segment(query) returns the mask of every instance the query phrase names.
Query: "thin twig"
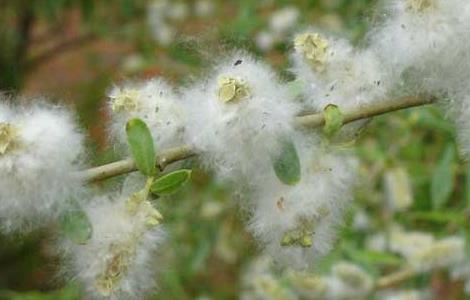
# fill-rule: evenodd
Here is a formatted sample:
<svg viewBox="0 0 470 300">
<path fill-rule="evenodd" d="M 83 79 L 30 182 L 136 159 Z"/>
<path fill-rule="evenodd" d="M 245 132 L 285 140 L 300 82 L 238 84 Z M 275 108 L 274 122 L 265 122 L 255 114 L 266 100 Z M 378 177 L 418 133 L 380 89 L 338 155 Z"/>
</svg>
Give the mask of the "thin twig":
<svg viewBox="0 0 470 300">
<path fill-rule="evenodd" d="M 433 103 L 436 100 L 432 97 L 406 97 L 390 101 L 380 102 L 373 104 L 343 111 L 344 124 L 350 123 L 358 120 L 365 119 L 391 112 L 403 109 L 425 105 Z M 78 174 L 88 182 L 94 182 L 135 171 L 136 167 L 132 159 L 129 158 L 124 160 L 115 162 L 86 170 Z M 157 163 L 160 170 L 162 170 L 171 163 L 189 158 L 197 154 L 190 146 L 186 145 L 167 150 L 160 153 L 157 157 Z M 303 116 L 295 117 L 295 124 L 300 127 L 313 128 L 317 128 L 323 126 L 325 122 L 324 113 L 320 113 Z"/>
<path fill-rule="evenodd" d="M 416 271 L 410 268 L 406 268 L 404 269 L 390 274 L 382 277 L 377 280 L 376 285 L 376 289 L 387 289 L 398 285 L 404 282 L 417 275 Z"/>
</svg>

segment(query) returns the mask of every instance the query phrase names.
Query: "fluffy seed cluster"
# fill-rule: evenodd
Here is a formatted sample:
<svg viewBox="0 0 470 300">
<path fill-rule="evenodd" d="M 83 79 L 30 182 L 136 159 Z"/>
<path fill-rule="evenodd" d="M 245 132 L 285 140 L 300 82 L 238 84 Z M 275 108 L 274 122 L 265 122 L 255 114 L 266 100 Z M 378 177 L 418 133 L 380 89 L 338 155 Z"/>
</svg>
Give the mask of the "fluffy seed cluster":
<svg viewBox="0 0 470 300">
<path fill-rule="evenodd" d="M 161 215 L 144 196 L 143 190 L 128 197 L 123 194 L 111 195 L 98 197 L 85 207 L 85 211 L 92 225 L 93 231 L 92 238 L 82 245 L 76 245 L 66 241 L 64 245 L 66 256 L 70 262 L 70 274 L 83 284 L 89 296 L 95 299 L 141 299 L 149 290 L 155 286 L 155 267 L 152 263 L 157 249 L 164 237 L 163 231 L 158 225 L 161 219 Z"/>
<path fill-rule="evenodd" d="M 5 232 L 22 230 L 27 231 L 57 217 L 69 204 L 70 197 L 75 196 L 81 189 L 82 184 L 78 178 L 72 174 L 82 166 L 81 162 L 84 157 L 83 136 L 76 126 L 72 114 L 64 108 L 43 104 L 34 104 L 27 107 L 0 104 L 0 228 Z"/>
<path fill-rule="evenodd" d="M 355 107 L 384 99 L 389 89 L 391 82 L 386 71 L 373 51 L 369 49 L 356 49 L 346 40 L 327 36 L 312 30 L 296 35 L 294 40 L 293 71 L 304 86 L 304 101 L 307 106 L 316 111 L 322 111 L 328 104 L 335 104 L 344 109 Z"/>
<path fill-rule="evenodd" d="M 314 144 L 307 144 L 298 146 L 302 167 L 302 177 L 300 182 L 293 186 L 283 184 L 272 174 L 259 181 L 253 192 L 253 216 L 250 222 L 250 229 L 259 240 L 269 254 L 282 264 L 301 269 L 308 267 L 330 251 L 335 240 L 335 232 L 342 223 L 344 210 L 349 204 L 352 199 L 352 190 L 354 179 L 355 161 L 349 157 L 325 153 L 319 149 L 315 150 Z"/>
<path fill-rule="evenodd" d="M 127 121 L 134 118 L 139 118 L 146 122 L 151 131 L 156 144 L 160 148 L 168 148 L 182 144 L 186 120 L 186 113 L 184 107 L 178 97 L 169 85 L 164 81 L 156 79 L 141 83 L 132 83 L 119 87 L 114 87 L 109 95 L 108 106 L 111 114 L 110 133 L 122 146 L 127 145 L 127 139 L 125 129 Z"/>
<path fill-rule="evenodd" d="M 281 84 L 274 72 L 267 66 L 257 61 L 253 58 L 243 53 L 236 53 L 228 58 L 226 62 L 215 66 L 208 79 L 186 89 L 183 94 L 184 101 L 188 108 L 188 120 L 186 134 L 186 140 L 202 154 L 202 162 L 211 169 L 215 170 L 220 178 L 232 179 L 236 178 L 249 179 L 267 168 L 271 168 L 271 156 L 277 154 L 280 147 L 279 140 L 293 132 L 293 119 L 297 112 L 297 107 L 292 101 L 287 88 Z"/>
<path fill-rule="evenodd" d="M 266 257 L 262 256 L 253 261 L 243 275 L 243 290 L 241 299 L 280 299 L 284 300 L 311 299 L 339 300 L 356 299 L 366 299 L 373 293 L 374 281 L 373 277 L 356 264 L 350 263 L 345 261 L 341 261 L 333 265 L 329 273 L 324 275 L 315 275 L 311 273 L 290 271 L 279 274 L 273 267 L 272 261 Z"/>
</svg>

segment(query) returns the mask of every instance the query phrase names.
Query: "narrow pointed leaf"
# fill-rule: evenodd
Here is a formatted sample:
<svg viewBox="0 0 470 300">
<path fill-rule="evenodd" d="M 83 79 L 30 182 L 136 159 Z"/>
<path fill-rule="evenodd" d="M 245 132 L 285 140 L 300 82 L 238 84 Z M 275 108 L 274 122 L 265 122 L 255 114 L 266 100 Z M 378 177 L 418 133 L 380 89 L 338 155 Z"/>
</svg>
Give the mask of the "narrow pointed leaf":
<svg viewBox="0 0 470 300">
<path fill-rule="evenodd" d="M 171 194 L 175 192 L 182 187 L 185 183 L 189 181 L 191 174 L 191 170 L 179 170 L 165 175 L 155 180 L 151 187 L 151 192 L 158 195 L 167 195 Z"/>
<path fill-rule="evenodd" d="M 150 131 L 145 122 L 139 119 L 132 119 L 127 123 L 126 128 L 127 138 L 133 158 L 138 168 L 144 175 L 151 176 L 155 175 L 156 171 L 156 157 L 153 140 Z"/>
<path fill-rule="evenodd" d="M 273 159 L 273 167 L 276 174 L 280 181 L 288 185 L 295 185 L 300 181 L 301 177 L 301 171 L 299 158 L 294 144 L 289 140 L 283 140 L 282 143 L 282 148 L 279 156 Z"/>
<path fill-rule="evenodd" d="M 431 189 L 431 197 L 433 209 L 437 210 L 445 206 L 446 203 L 451 195 L 453 191 L 454 185 L 454 167 L 455 153 L 453 145 L 449 145 L 445 150 L 435 170 L 432 178 Z"/>
</svg>

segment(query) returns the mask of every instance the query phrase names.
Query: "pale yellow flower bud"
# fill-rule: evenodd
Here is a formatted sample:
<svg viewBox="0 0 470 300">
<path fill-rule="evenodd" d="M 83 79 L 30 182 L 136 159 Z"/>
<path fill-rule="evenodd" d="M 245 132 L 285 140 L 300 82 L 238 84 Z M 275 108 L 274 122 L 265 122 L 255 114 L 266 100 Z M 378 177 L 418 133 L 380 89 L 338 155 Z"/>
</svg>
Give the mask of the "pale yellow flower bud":
<svg viewBox="0 0 470 300">
<path fill-rule="evenodd" d="M 115 112 L 134 112 L 139 110 L 141 106 L 140 98 L 141 96 L 139 90 L 128 89 L 122 91 L 116 96 L 115 96 L 111 105 L 111 109 Z"/>
<path fill-rule="evenodd" d="M 303 56 L 308 62 L 315 71 L 320 72 L 324 71 L 327 61 L 327 51 L 329 46 L 327 40 L 323 38 L 317 33 L 302 33 L 304 34 L 297 35 L 294 40 L 294 46 L 296 51 L 303 55 Z"/>
<path fill-rule="evenodd" d="M 128 245 L 111 245 L 110 247 L 111 259 L 107 263 L 104 272 L 97 277 L 95 281 L 95 287 L 104 297 L 110 296 L 123 277 L 124 277 L 128 270 L 128 268 L 135 256 L 135 248 L 131 243 Z"/>
<path fill-rule="evenodd" d="M 0 156 L 4 155 L 13 150 L 19 146 L 19 129 L 11 124 L 9 123 L 0 123 Z"/>
<path fill-rule="evenodd" d="M 250 88 L 243 79 L 231 77 L 224 76 L 219 78 L 218 83 L 219 87 L 218 94 L 219 100 L 224 103 L 233 102 L 246 99 L 250 96 Z"/>
<path fill-rule="evenodd" d="M 407 1 L 406 5 L 406 9 L 413 12 L 421 12 L 425 10 L 435 8 L 436 4 L 436 1 L 434 0 L 405 0 Z"/>
</svg>

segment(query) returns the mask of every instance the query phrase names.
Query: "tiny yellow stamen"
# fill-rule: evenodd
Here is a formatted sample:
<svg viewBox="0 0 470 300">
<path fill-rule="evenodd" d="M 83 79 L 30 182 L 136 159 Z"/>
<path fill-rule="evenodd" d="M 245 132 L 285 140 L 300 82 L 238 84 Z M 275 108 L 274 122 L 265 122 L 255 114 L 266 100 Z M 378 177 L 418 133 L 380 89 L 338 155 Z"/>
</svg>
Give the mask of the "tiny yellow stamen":
<svg viewBox="0 0 470 300">
<path fill-rule="evenodd" d="M 301 53 L 315 71 L 320 72 L 324 71 L 326 66 L 327 58 L 327 51 L 329 46 L 327 40 L 323 38 L 317 33 L 302 33 L 304 34 L 297 35 L 294 40 L 294 47 L 297 52 Z"/>
<path fill-rule="evenodd" d="M 139 110 L 141 105 L 140 98 L 141 96 L 139 90 L 129 89 L 128 90 L 124 90 L 120 92 L 117 96 L 113 97 L 113 101 L 111 107 L 114 112 L 133 112 Z"/>
<path fill-rule="evenodd" d="M 406 9 L 413 12 L 421 12 L 425 10 L 435 8 L 436 4 L 435 0 L 406 0 Z"/>
<path fill-rule="evenodd" d="M 219 78 L 218 83 L 219 87 L 218 94 L 219 100 L 224 103 L 233 102 L 246 99 L 250 96 L 250 89 L 244 79 L 224 76 Z"/>
<path fill-rule="evenodd" d="M 10 123 L 6 123 L 0 122 L 0 156 L 4 155 L 18 147 L 19 143 L 19 129 L 11 124 Z"/>
<path fill-rule="evenodd" d="M 95 281 L 95 287 L 104 297 L 110 296 L 124 276 L 128 270 L 129 265 L 136 254 L 132 246 L 122 245 L 121 246 L 112 244 L 110 247 L 110 251 L 112 256 L 105 268 L 104 272 L 97 277 Z"/>
</svg>

